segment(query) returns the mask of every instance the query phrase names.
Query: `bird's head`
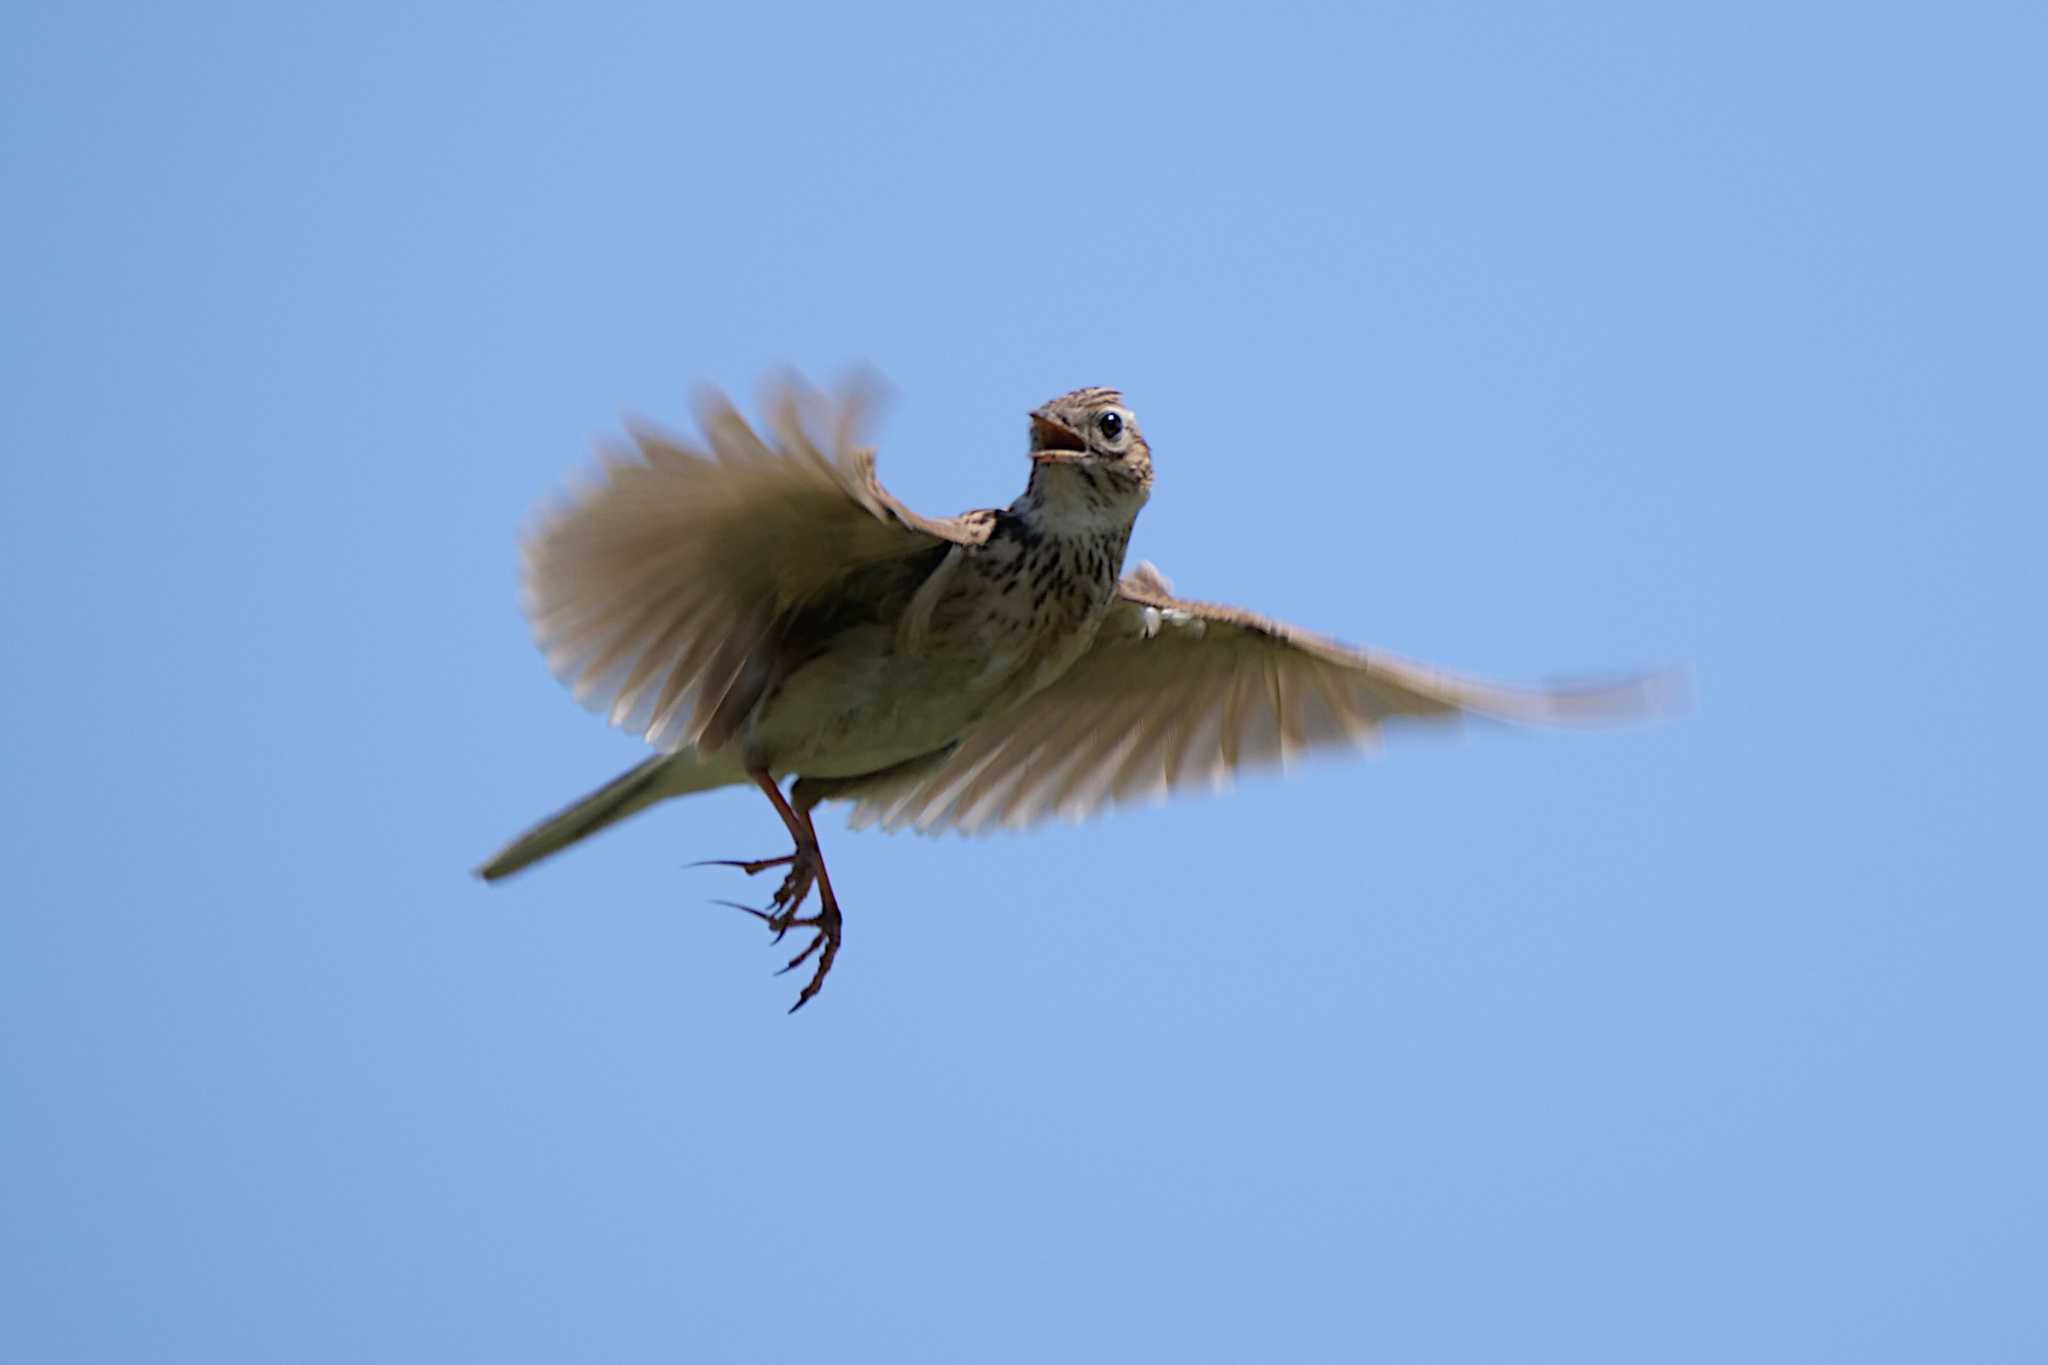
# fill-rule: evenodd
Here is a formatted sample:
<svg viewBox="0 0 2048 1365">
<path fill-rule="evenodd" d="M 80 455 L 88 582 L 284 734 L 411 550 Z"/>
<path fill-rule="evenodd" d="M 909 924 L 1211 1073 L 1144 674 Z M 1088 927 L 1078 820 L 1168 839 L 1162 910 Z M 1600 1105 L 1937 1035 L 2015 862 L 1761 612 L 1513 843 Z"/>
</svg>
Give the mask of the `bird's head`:
<svg viewBox="0 0 2048 1365">
<path fill-rule="evenodd" d="M 1034 486 L 1116 504 L 1141 505 L 1149 493 L 1153 475 L 1149 448 L 1130 410 L 1123 405 L 1121 394 L 1111 388 L 1082 388 L 1056 398 L 1030 413 L 1030 446 Z"/>
</svg>

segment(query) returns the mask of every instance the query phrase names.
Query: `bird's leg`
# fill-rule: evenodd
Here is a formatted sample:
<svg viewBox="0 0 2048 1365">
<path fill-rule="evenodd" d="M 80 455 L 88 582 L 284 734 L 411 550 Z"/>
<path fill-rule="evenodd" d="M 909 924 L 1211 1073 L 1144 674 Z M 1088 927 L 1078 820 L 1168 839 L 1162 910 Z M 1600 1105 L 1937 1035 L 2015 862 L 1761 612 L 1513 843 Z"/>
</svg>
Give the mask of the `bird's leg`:
<svg viewBox="0 0 2048 1365">
<path fill-rule="evenodd" d="M 791 1012 L 801 1008 L 819 991 L 835 959 L 841 936 L 841 916 L 822 856 L 810 813 L 813 802 L 805 801 L 794 807 L 784 796 L 772 775 L 765 770 L 755 770 L 748 775 L 771 801 L 796 844 L 792 854 L 780 858 L 730 862 L 751 874 L 772 866 L 788 865 L 790 869 L 767 911 L 738 907 L 764 921 L 779 940 L 792 928 L 815 928 L 815 938 L 781 970 L 792 971 L 815 953 L 819 957 L 812 977 L 802 990 Z M 796 912 L 815 882 L 821 903 L 815 916 L 799 917 Z"/>
</svg>

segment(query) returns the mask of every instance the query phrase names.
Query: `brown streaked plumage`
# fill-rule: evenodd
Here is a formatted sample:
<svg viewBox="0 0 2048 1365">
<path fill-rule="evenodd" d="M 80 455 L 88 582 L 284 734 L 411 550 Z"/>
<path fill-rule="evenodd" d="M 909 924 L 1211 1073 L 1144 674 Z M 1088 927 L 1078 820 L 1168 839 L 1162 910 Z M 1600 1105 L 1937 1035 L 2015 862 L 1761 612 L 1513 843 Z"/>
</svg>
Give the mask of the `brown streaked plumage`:
<svg viewBox="0 0 2048 1365">
<path fill-rule="evenodd" d="M 788 869 L 761 918 L 781 937 L 794 927 L 815 932 L 785 971 L 818 957 L 793 1010 L 816 995 L 835 959 L 843 922 L 810 815 L 822 799 L 854 801 L 853 823 L 928 831 L 1026 825 L 1055 814 L 1078 818 L 1111 804 L 1224 783 L 1233 772 L 1320 746 L 1367 743 L 1391 720 L 1451 720 L 1468 713 L 1521 722 L 1568 723 L 1642 714 L 1657 703 L 1655 678 L 1590 690 L 1518 691 L 1469 682 L 1381 654 L 1362 652 L 1239 609 L 1181 600 L 1149 563 L 1122 574 L 1130 530 L 1152 487 L 1151 451 L 1114 389 L 1077 389 L 1030 413 L 1031 480 L 1011 506 L 942 519 L 919 517 L 880 486 L 871 451 L 854 444 L 861 402 L 829 403 L 792 381 L 773 393 L 765 439 L 716 393 L 699 400 L 703 446 L 639 427 L 630 448 L 603 451 L 599 479 L 544 517 L 525 545 L 525 605 L 537 642 L 574 693 L 663 752 L 516 839 L 478 871 L 494 881 L 664 797 L 751 782 L 773 803 L 795 847 L 785 856 L 730 863 L 749 872 Z M 815 887 L 818 912 L 797 913 Z"/>
</svg>

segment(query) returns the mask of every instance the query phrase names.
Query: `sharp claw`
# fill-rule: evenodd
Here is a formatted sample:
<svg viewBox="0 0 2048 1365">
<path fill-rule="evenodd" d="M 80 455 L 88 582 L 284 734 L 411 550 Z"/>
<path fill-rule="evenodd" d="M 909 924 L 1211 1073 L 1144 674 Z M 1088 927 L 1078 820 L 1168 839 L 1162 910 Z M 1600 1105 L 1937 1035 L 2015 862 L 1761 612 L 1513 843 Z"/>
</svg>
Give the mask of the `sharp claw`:
<svg viewBox="0 0 2048 1365">
<path fill-rule="evenodd" d="M 822 931 L 796 956 L 791 959 L 783 968 L 778 970 L 774 975 L 783 975 L 793 970 L 820 948 L 826 941 L 825 935 Z"/>
<path fill-rule="evenodd" d="M 765 921 L 771 921 L 772 917 L 766 912 L 755 908 L 731 901 L 714 899 L 710 903 L 738 910 Z"/>
<path fill-rule="evenodd" d="M 838 943 L 834 941 L 827 944 L 812 978 L 801 991 L 797 1000 L 787 1013 L 793 1014 L 818 993 L 836 955 Z M 821 932 L 819 943 L 826 940 Z"/>
<path fill-rule="evenodd" d="M 723 866 L 739 868 L 751 877 L 771 867 L 788 865 L 796 861 L 796 855 L 792 854 L 775 858 L 756 860 L 737 860 L 731 859 L 701 860 L 683 865 L 687 868 L 694 868 L 708 866 Z"/>
</svg>

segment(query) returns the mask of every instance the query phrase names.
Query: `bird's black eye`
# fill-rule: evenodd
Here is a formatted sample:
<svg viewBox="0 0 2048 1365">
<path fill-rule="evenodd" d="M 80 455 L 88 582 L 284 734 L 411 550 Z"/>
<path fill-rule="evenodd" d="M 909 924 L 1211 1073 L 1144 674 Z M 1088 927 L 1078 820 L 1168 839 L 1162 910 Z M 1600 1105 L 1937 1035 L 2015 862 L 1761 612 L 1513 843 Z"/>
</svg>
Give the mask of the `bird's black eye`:
<svg viewBox="0 0 2048 1365">
<path fill-rule="evenodd" d="M 1097 421 L 1098 429 L 1107 440 L 1114 441 L 1123 433 L 1124 424 L 1122 417 L 1116 411 L 1109 411 L 1101 414 Z"/>
</svg>

